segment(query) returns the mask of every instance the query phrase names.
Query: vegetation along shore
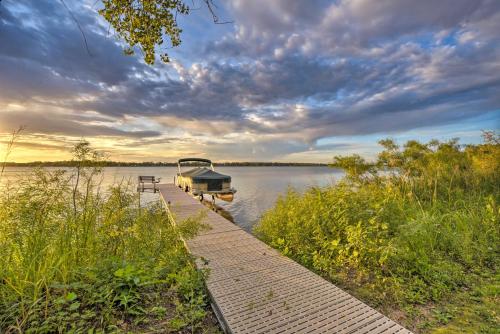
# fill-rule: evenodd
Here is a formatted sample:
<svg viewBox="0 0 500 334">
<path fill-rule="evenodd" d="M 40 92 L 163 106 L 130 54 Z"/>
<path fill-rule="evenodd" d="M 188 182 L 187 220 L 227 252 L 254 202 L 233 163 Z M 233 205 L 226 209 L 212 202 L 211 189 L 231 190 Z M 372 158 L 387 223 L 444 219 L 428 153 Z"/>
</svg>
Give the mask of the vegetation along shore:
<svg viewBox="0 0 500 334">
<path fill-rule="evenodd" d="M 360 156 L 336 157 L 333 165 L 345 169 L 347 173 L 346 179 L 335 185 L 322 188 L 311 188 L 302 195 L 291 188 L 262 219 L 255 229 L 255 233 L 263 240 L 290 257 L 344 288 L 417 333 L 498 333 L 500 326 L 500 278 L 498 271 L 500 256 L 500 140 L 492 133 L 485 133 L 485 144 L 467 146 L 463 150 L 456 140 L 445 142 L 432 141 L 425 144 L 411 140 L 400 148 L 391 139 L 379 142 L 385 149 L 379 154 L 377 164 L 368 164 Z"/>
<path fill-rule="evenodd" d="M 36 169 L 24 179 L 5 186 L 0 195 L 0 290 L 0 333 L 100 333 L 145 332 L 214 333 L 219 331 L 217 323 L 209 308 L 203 282 L 206 273 L 197 271 L 181 239 L 193 236 L 202 226 L 196 221 L 187 221 L 179 226 L 172 225 L 163 208 L 156 202 L 142 209 L 138 205 L 138 199 L 130 184 L 116 184 L 108 189 L 99 189 L 100 157 L 85 141 L 75 146 L 74 161 L 76 168 L 72 171 Z"/>
<path fill-rule="evenodd" d="M 314 166 L 323 167 L 329 166 L 325 163 L 309 163 L 287 162 L 218 162 L 213 164 L 214 166 L 225 167 L 316 167 Z M 109 161 L 101 161 L 103 162 L 96 163 L 90 162 L 93 166 L 108 167 L 177 167 L 177 162 L 131 162 Z M 35 161 L 33 162 L 20 163 L 16 162 L 9 162 L 5 163 L 5 167 L 75 167 L 78 163 L 74 161 Z"/>
<path fill-rule="evenodd" d="M 255 228 L 256 235 L 283 253 L 333 282 L 417 333 L 499 333 L 499 312 L 500 206 L 500 141 L 498 135 L 487 132 L 483 144 L 460 146 L 457 141 L 420 143 L 412 140 L 400 147 L 392 140 L 380 141 L 383 149 L 375 163 L 368 163 L 359 156 L 336 156 L 331 166 L 344 169 L 347 177 L 336 184 L 325 187 L 312 187 L 303 193 L 291 189 L 278 200 L 274 208 L 265 213 Z M 22 180 L 5 184 L 0 195 L 0 284 L 0 332 L 11 333 L 72 333 L 146 332 L 215 333 L 221 331 L 210 308 L 203 282 L 208 272 L 197 271 L 181 240 L 193 236 L 205 226 L 192 219 L 174 227 L 159 202 L 140 208 L 132 184 L 121 183 L 102 190 L 98 182 L 105 160 L 84 141 L 75 146 L 71 170 L 35 168 Z"/>
</svg>

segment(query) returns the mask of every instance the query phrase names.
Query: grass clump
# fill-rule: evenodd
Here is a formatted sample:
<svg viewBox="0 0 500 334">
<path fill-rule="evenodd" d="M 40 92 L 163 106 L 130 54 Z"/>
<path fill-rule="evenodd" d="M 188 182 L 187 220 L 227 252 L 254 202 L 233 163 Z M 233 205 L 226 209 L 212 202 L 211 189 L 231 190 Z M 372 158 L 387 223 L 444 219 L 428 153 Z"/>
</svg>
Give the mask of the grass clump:
<svg viewBox="0 0 500 334">
<path fill-rule="evenodd" d="M 189 221 L 181 228 L 172 225 L 159 202 L 140 209 L 137 196 L 127 183 L 117 184 L 102 192 L 98 181 L 101 170 L 98 166 L 100 158 L 84 141 L 75 147 L 76 168 L 70 171 L 37 169 L 24 179 L 10 185 L 5 185 L 0 200 L 0 300 L 0 333 L 67 333 L 154 332 L 217 332 L 217 324 L 208 309 L 203 282 L 205 273 L 196 270 L 180 236 L 196 234 L 201 225 Z"/>
<path fill-rule="evenodd" d="M 458 331 L 473 333 L 495 333 L 499 326 L 499 281 L 498 268 L 500 256 L 500 142 L 496 134 L 486 133 L 484 144 L 461 147 L 456 140 L 445 142 L 432 141 L 425 144 L 414 141 L 407 142 L 402 149 L 391 140 L 381 141 L 384 148 L 376 163 L 368 163 L 358 156 L 336 157 L 333 165 L 346 171 L 345 179 L 334 185 L 322 188 L 314 187 L 302 194 L 291 189 L 277 201 L 275 207 L 264 215 L 255 229 L 256 235 L 285 254 L 328 278 L 417 332 L 453 333 Z"/>
</svg>

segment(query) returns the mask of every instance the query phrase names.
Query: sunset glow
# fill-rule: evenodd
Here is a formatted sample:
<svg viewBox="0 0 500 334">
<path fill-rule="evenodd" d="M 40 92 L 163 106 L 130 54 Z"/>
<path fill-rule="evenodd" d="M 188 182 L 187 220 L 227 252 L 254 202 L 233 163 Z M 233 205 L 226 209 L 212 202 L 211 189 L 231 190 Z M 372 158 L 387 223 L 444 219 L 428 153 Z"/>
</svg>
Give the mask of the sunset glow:
<svg viewBox="0 0 500 334">
<path fill-rule="evenodd" d="M 180 157 L 194 155 L 222 161 L 270 161 L 329 162 L 334 154 L 361 153 L 370 159 L 378 150 L 376 140 L 387 137 L 402 141 L 414 138 L 421 140 L 460 137 L 463 144 L 480 142 L 481 130 L 499 129 L 500 103 L 500 3 L 496 1 L 379 1 L 359 0 L 315 3 L 280 1 L 221 1 L 218 15 L 232 24 L 215 25 L 207 9 L 203 8 L 178 21 L 183 30 L 181 47 L 168 51 L 173 61 L 169 64 L 146 65 L 140 56 L 126 56 L 118 39 L 109 34 L 106 22 L 97 14 L 95 1 L 66 1 L 82 26 L 89 44 L 90 54 L 86 52 L 80 31 L 59 1 L 7 1 L 0 3 L 0 143 L 3 151 L 11 132 L 22 125 L 27 126 L 8 160 L 17 162 L 62 160 L 70 158 L 69 148 L 83 137 L 116 161 L 174 161 Z"/>
</svg>

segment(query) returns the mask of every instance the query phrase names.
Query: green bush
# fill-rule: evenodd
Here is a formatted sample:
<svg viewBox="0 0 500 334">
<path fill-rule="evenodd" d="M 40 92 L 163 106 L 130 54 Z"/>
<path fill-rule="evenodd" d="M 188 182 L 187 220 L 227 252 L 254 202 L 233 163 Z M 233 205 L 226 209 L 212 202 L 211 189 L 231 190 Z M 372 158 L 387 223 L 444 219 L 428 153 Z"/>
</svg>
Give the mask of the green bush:
<svg viewBox="0 0 500 334">
<path fill-rule="evenodd" d="M 100 189 L 98 178 L 100 171 L 95 165 L 99 158 L 84 141 L 76 146 L 75 157 L 78 167 L 70 171 L 37 169 L 24 179 L 16 182 L 15 187 L 7 185 L 0 198 L 0 292 L 0 332 L 52 333 L 57 332 L 89 333 L 108 332 L 141 332 L 151 326 L 168 330 L 199 331 L 203 323 L 216 328 L 213 322 L 208 321 L 207 302 L 203 282 L 204 273 L 196 270 L 180 236 L 191 236 L 196 234 L 201 224 L 190 221 L 180 228 L 172 225 L 160 203 L 153 203 L 146 207 L 139 208 L 137 195 L 127 183 L 117 184 L 108 189 Z"/>
<path fill-rule="evenodd" d="M 350 158 L 336 157 L 333 166 L 347 168 L 348 172 L 344 180 L 335 185 L 323 188 L 314 187 L 301 194 L 292 189 L 279 199 L 273 209 L 264 214 L 254 231 L 260 238 L 285 254 L 353 292 L 374 305 L 386 310 L 396 308 L 403 311 L 412 307 L 446 302 L 450 295 L 473 289 L 488 280 L 498 284 L 497 270 L 500 258 L 500 206 L 500 145 L 496 136 L 490 136 L 485 144 L 461 147 L 456 140 L 444 143 L 434 141 L 426 144 L 410 141 L 401 149 L 391 139 L 380 142 L 385 148 L 376 163 L 368 163 L 358 156 Z M 415 318 L 407 321 L 414 328 Z M 409 319 L 411 312 L 405 312 Z"/>
</svg>

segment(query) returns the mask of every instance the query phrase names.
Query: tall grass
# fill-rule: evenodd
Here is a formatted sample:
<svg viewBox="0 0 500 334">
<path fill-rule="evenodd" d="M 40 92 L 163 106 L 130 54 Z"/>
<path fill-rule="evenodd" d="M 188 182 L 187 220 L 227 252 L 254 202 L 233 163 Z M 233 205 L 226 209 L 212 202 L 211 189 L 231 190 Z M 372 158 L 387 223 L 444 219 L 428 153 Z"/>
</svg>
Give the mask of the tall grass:
<svg viewBox="0 0 500 334">
<path fill-rule="evenodd" d="M 130 184 L 124 183 L 102 190 L 99 185 L 100 168 L 95 166 L 100 159 L 85 141 L 75 147 L 76 168 L 70 171 L 36 169 L 28 175 L 4 188 L 0 197 L 0 288 L 0 332 L 19 332 L 36 333 L 73 332 L 78 333 L 142 331 L 152 326 L 163 330 L 198 331 L 204 322 L 206 327 L 215 328 L 214 323 L 207 320 L 206 301 L 203 285 L 203 273 L 196 271 L 181 239 L 181 234 L 192 237 L 201 226 L 192 220 L 179 227 L 172 225 L 160 204 L 154 203 L 145 208 L 138 208 L 138 199 Z"/>
<path fill-rule="evenodd" d="M 15 143 L 21 134 L 25 129 L 25 126 L 20 126 L 18 129 L 12 132 L 11 137 L 7 143 L 5 149 L 4 156 L 3 154 L 3 159 L 0 165 L 0 179 L 2 178 L 4 173 L 8 158 L 12 152 L 13 147 Z"/>
<path fill-rule="evenodd" d="M 456 140 L 442 143 L 435 141 L 426 144 L 410 141 L 400 148 L 391 140 L 381 141 L 384 148 L 376 163 L 368 163 L 358 156 L 336 157 L 332 165 L 346 169 L 347 178 L 336 185 L 324 188 L 311 188 L 302 195 L 292 189 L 278 201 L 275 207 L 265 214 L 255 230 L 258 236 L 287 255 L 306 265 L 376 306 L 396 317 L 414 330 L 426 332 L 433 328 L 450 326 L 464 315 L 466 306 L 477 302 L 470 295 L 485 286 L 493 287 L 479 304 L 490 303 L 495 306 L 472 325 L 470 332 L 495 332 L 498 324 L 498 268 L 500 257 L 500 144 L 495 134 L 487 134 L 485 144 L 461 147 Z M 465 294 L 468 298 L 452 301 Z"/>
</svg>

